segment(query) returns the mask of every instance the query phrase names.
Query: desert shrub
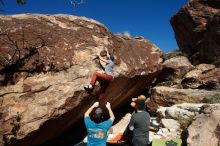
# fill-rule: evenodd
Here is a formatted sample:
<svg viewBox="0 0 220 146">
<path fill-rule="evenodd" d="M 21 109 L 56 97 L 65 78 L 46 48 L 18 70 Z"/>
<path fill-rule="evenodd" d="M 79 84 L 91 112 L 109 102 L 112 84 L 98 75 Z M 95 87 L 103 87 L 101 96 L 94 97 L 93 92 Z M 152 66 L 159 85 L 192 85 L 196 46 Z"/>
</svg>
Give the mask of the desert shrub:
<svg viewBox="0 0 220 146">
<path fill-rule="evenodd" d="M 187 58 L 187 54 L 184 53 L 178 49 L 175 50 L 171 52 L 165 53 L 164 56 L 165 60 L 178 56 L 186 56 Z"/>
<path fill-rule="evenodd" d="M 167 81 L 175 82 L 177 80 L 177 76 L 174 74 L 170 74 L 172 75 L 168 75 L 166 78 L 166 82 Z"/>
<path fill-rule="evenodd" d="M 216 94 L 212 96 L 210 96 L 203 98 L 202 102 L 204 103 L 208 103 L 212 104 L 216 103 L 220 103 L 220 94 Z"/>
</svg>

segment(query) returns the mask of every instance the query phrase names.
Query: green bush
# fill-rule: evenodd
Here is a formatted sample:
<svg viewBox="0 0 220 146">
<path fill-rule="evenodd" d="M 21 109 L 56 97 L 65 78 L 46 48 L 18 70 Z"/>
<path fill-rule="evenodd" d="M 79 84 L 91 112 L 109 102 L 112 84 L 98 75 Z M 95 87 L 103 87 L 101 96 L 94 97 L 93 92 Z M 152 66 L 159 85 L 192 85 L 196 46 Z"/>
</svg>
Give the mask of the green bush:
<svg viewBox="0 0 220 146">
<path fill-rule="evenodd" d="M 168 81 L 175 82 L 177 78 L 178 77 L 174 74 L 172 74 L 166 77 L 166 81 Z"/>
<path fill-rule="evenodd" d="M 166 60 L 177 56 L 186 56 L 187 58 L 187 54 L 182 52 L 178 49 L 175 50 L 171 52 L 167 53 L 164 54 L 164 57 Z"/>
<path fill-rule="evenodd" d="M 220 94 L 215 94 L 215 95 L 203 98 L 202 102 L 204 103 L 208 103 L 212 104 L 216 103 L 220 103 Z"/>
</svg>

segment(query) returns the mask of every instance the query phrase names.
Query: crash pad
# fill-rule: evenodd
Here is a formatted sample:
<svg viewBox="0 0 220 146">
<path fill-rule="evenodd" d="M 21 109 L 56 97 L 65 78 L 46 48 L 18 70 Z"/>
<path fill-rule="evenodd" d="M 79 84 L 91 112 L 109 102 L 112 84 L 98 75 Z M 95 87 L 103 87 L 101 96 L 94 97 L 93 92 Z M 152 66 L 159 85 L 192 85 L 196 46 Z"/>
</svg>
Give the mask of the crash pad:
<svg viewBox="0 0 220 146">
<path fill-rule="evenodd" d="M 179 138 L 171 138 L 167 139 L 153 139 L 152 144 L 152 146 L 181 146 L 182 142 L 183 141 Z"/>
<path fill-rule="evenodd" d="M 118 143 L 120 141 L 124 141 L 122 140 L 123 134 L 124 133 L 119 133 L 113 137 L 112 138 L 107 140 L 107 143 L 113 143 L 111 144 L 115 143 Z"/>
</svg>

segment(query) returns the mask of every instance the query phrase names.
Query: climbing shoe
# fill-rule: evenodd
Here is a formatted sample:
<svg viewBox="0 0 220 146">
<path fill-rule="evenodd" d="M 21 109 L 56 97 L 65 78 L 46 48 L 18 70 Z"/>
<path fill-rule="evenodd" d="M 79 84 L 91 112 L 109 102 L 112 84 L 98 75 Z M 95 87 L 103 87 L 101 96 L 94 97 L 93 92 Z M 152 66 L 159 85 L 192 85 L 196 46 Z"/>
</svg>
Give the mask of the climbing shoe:
<svg viewBox="0 0 220 146">
<path fill-rule="evenodd" d="M 90 83 L 89 85 L 85 85 L 84 88 L 86 89 L 90 89 L 91 90 L 92 89 L 92 85 Z"/>
<path fill-rule="evenodd" d="M 84 88 L 89 94 L 91 94 L 93 90 L 93 88 L 91 84 L 87 85 L 85 85 Z"/>
</svg>

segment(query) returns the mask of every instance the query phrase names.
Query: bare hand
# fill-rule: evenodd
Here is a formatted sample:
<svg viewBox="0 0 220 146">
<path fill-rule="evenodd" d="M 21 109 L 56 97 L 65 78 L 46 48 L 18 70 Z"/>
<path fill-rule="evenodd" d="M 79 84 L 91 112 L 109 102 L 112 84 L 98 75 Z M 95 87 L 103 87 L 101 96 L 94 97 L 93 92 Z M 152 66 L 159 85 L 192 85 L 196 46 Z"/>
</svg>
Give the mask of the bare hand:
<svg viewBox="0 0 220 146">
<path fill-rule="evenodd" d="M 111 106 L 109 102 L 106 103 L 106 108 L 109 108 L 107 109 L 111 108 Z"/>
<path fill-rule="evenodd" d="M 132 98 L 132 100 L 133 102 L 137 100 L 137 98 Z"/>
<path fill-rule="evenodd" d="M 93 107 L 98 107 L 99 106 L 99 102 L 95 102 L 93 105 Z"/>
</svg>

